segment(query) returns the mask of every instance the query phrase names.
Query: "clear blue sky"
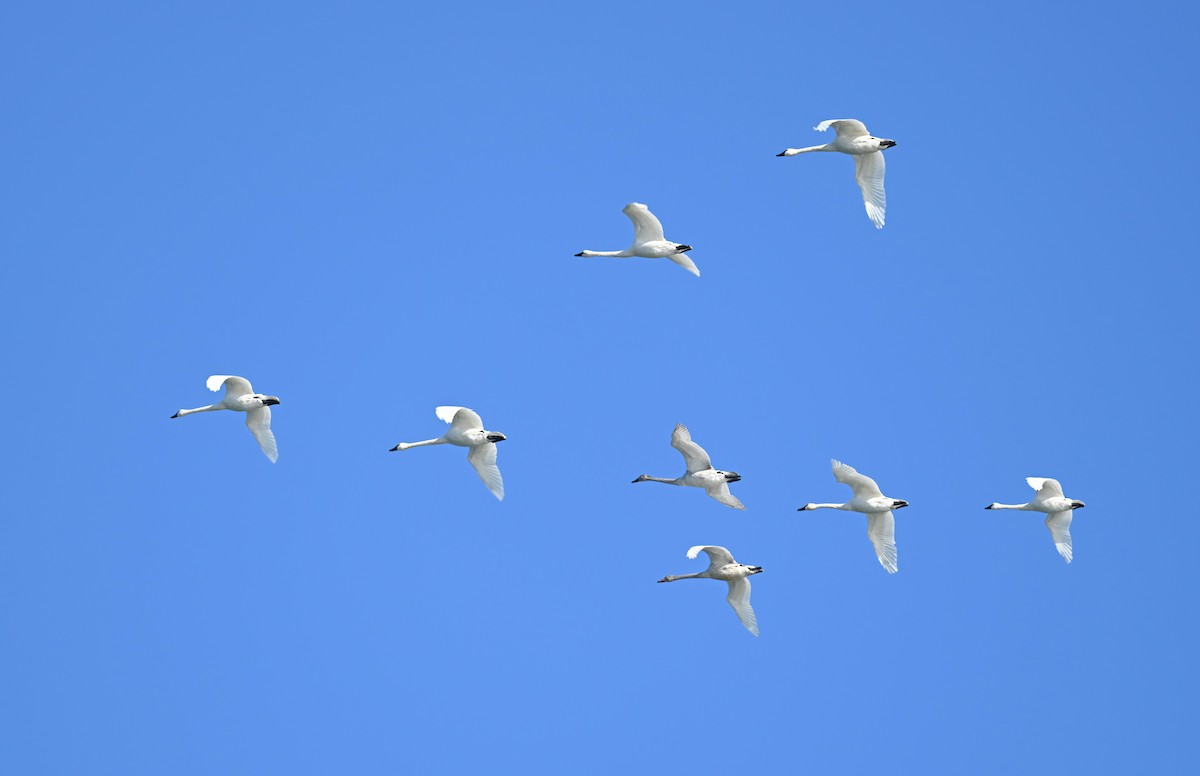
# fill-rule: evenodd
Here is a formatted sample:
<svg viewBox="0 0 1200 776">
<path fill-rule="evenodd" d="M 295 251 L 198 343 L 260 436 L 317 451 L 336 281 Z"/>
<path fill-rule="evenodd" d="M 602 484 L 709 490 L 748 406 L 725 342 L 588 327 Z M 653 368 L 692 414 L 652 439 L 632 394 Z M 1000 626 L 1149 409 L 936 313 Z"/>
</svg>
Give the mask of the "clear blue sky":
<svg viewBox="0 0 1200 776">
<path fill-rule="evenodd" d="M 668 3 L 514 4 L 81 3 L 7 4 L 0 12 L 0 156 L 7 420 L 0 572 L 3 606 L 0 771 L 23 774 L 672 773 L 743 764 L 759 773 L 1170 773 L 1194 764 L 1197 521 L 1189 501 L 1196 458 L 1196 10 L 1186 5 Z M 888 227 L 871 228 L 845 156 L 775 157 L 783 148 L 824 142 L 811 126 L 851 116 L 888 138 Z M 872 555 L 861 515 L 794 510 L 847 495 L 828 470 L 831 456 L 852 464 L 913 506 L 896 514 L 901 573 L 887 576 Z M 441 434 L 436 404 L 467 404 L 498 432 L 508 498 L 497 503 L 452 447 L 388 453 L 393 444 Z M 272 467 L 232 413 L 168 420 L 175 409 L 207 403 L 210 373 L 240 374 L 283 401 L 274 414 L 281 459 Z M 742 514 L 690 490 L 629 483 L 638 473 L 679 474 L 669 432 L 683 421 L 720 466 L 741 472 Z M 740 628 L 717 583 L 654 584 L 660 576 L 700 570 L 685 549 L 710 542 L 767 571 L 753 580 L 761 639 Z M 1075 563 L 1062 563 L 1038 514 L 984 512 L 985 503 L 1025 501 L 1027 475 L 1055 477 L 1088 507 L 1075 514 Z M 667 262 L 573 259 L 579 249 L 622 249 L 633 233 L 621 207 L 646 202 L 703 270 L 699 280 Z"/>
</svg>

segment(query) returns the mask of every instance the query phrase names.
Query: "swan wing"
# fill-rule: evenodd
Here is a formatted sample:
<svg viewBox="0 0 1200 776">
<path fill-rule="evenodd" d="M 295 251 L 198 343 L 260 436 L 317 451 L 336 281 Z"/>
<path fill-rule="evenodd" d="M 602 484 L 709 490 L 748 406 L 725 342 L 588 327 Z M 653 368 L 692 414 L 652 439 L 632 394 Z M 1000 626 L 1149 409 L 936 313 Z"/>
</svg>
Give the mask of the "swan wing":
<svg viewBox="0 0 1200 776">
<path fill-rule="evenodd" d="M 861 121 L 854 119 L 836 119 L 823 121 L 814 128 L 817 131 L 826 131 L 828 128 L 833 127 L 837 135 L 844 138 L 849 139 L 866 136 L 870 134 L 865 126 Z"/>
<path fill-rule="evenodd" d="M 885 164 L 884 155 L 880 150 L 871 153 L 854 155 L 856 169 L 855 178 L 862 192 L 866 212 L 876 228 L 883 228 L 885 220 L 886 199 L 884 186 Z"/>
<path fill-rule="evenodd" d="M 890 511 L 879 513 L 872 513 L 868 515 L 868 525 L 867 534 L 875 549 L 878 558 L 882 566 L 890 573 L 898 572 L 897 557 L 897 552 L 894 535 L 894 514 Z"/>
<path fill-rule="evenodd" d="M 1058 552 L 1068 564 L 1072 562 L 1073 557 L 1072 542 L 1069 529 L 1072 519 L 1072 510 L 1050 513 L 1044 521 L 1050 532 Z"/>
<path fill-rule="evenodd" d="M 468 454 L 469 461 L 487 487 L 498 500 L 504 500 L 504 484 L 497 463 L 497 449 L 496 444 L 491 442 L 471 448 Z"/>
<path fill-rule="evenodd" d="M 716 566 L 718 567 L 735 563 L 733 557 L 726 548 L 719 546 L 709 546 L 699 545 L 689 548 L 686 556 L 690 559 L 695 559 L 701 551 L 705 552 L 710 557 L 710 566 Z"/>
<path fill-rule="evenodd" d="M 685 459 L 687 473 L 691 474 L 712 468 L 710 457 L 704 449 L 692 440 L 690 433 L 686 426 L 678 423 L 672 434 L 672 446 L 680 452 Z"/>
<path fill-rule="evenodd" d="M 740 500 L 731 493 L 727 482 L 720 482 L 706 488 L 706 494 L 721 503 L 740 510 L 746 509 Z"/>
<path fill-rule="evenodd" d="M 277 462 L 278 456 L 276 440 L 270 427 L 271 413 L 269 406 L 262 406 L 246 411 L 246 425 L 254 436 L 264 453 L 272 463 Z"/>
<path fill-rule="evenodd" d="M 238 376 L 226 375 L 211 375 L 206 381 L 206 386 L 209 390 L 214 392 L 220 390 L 221 386 L 225 384 L 227 396 L 239 396 L 247 394 L 253 394 L 254 392 L 250 382 L 244 378 Z"/>
<path fill-rule="evenodd" d="M 691 258 L 684 252 L 671 254 L 667 257 L 673 262 L 681 266 L 694 275 L 700 277 L 700 272 L 698 268 Z"/>
<path fill-rule="evenodd" d="M 483 422 L 479 415 L 469 408 L 454 406 L 440 406 L 434 409 L 437 417 L 447 423 L 451 424 L 454 429 L 461 430 L 483 429 Z"/>
<path fill-rule="evenodd" d="M 758 636 L 759 632 L 755 614 L 750 604 L 751 586 L 748 576 L 734 580 L 728 580 L 729 589 L 727 600 L 741 622 L 753 635 Z"/>
<path fill-rule="evenodd" d="M 628 203 L 623 209 L 623 213 L 633 222 L 635 229 L 634 243 L 640 243 L 665 240 L 662 224 L 649 210 L 647 206 L 641 203 Z"/>
<path fill-rule="evenodd" d="M 1056 479 L 1050 478 L 1027 477 L 1026 480 L 1030 487 L 1037 491 L 1036 500 L 1042 501 L 1054 497 L 1065 497 L 1060 483 Z"/>
<path fill-rule="evenodd" d="M 854 496 L 868 498 L 884 496 L 875 481 L 869 477 L 858 473 L 854 468 L 835 459 L 831 462 L 834 476 L 837 481 L 848 485 L 852 488 Z"/>
</svg>

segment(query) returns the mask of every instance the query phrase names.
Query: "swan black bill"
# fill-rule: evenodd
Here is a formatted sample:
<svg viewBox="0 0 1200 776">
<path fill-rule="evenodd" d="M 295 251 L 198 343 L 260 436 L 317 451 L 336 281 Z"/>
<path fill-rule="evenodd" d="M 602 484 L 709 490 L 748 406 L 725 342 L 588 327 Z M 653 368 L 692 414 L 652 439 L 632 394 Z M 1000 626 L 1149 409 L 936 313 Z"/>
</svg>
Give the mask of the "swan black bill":
<svg viewBox="0 0 1200 776">
<path fill-rule="evenodd" d="M 899 508 L 908 507 L 909 503 L 905 501 L 901 500 L 897 500 L 893 507 L 893 508 L 897 509 Z"/>
<path fill-rule="evenodd" d="M 786 155 L 786 151 L 784 152 L 782 152 L 776 155 L 778 157 L 785 157 Z"/>
<path fill-rule="evenodd" d="M 583 256 L 583 252 L 579 252 L 581 253 L 573 254 L 577 257 L 581 257 Z"/>
<path fill-rule="evenodd" d="M 265 407 L 266 406 L 278 405 L 280 404 L 280 400 L 276 398 L 272 397 L 273 398 L 264 399 L 263 403 Z"/>
<path fill-rule="evenodd" d="M 177 412 L 171 416 L 169 416 L 173 419 L 179 417 L 179 412 Z"/>
</svg>

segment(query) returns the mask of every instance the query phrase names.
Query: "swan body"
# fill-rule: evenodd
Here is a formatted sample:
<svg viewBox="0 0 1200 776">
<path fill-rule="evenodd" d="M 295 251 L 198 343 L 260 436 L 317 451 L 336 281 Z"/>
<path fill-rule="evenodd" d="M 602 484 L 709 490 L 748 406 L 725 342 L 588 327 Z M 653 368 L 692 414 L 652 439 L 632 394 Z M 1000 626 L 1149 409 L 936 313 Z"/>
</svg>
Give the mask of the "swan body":
<svg viewBox="0 0 1200 776">
<path fill-rule="evenodd" d="M 635 230 L 634 241 L 630 247 L 622 251 L 595 251 L 585 250 L 574 255 L 578 257 L 626 257 L 667 258 L 698 277 L 701 273 L 686 251 L 692 250 L 692 246 L 666 240 L 661 222 L 649 211 L 646 205 L 634 202 L 626 205 L 622 210 L 633 223 Z"/>
<path fill-rule="evenodd" d="M 876 228 L 883 228 L 885 220 L 886 200 L 884 185 L 885 163 L 882 151 L 896 145 L 895 141 L 872 136 L 862 122 L 855 119 L 825 120 L 813 129 L 822 132 L 833 126 L 836 133 L 835 139 L 827 144 L 802 148 L 788 148 L 776 156 L 792 156 L 804 153 L 822 151 L 839 152 L 852 155 L 855 160 L 855 178 L 862 192 L 866 212 Z"/>
<path fill-rule="evenodd" d="M 708 495 L 722 504 L 745 511 L 744 505 L 729 491 L 728 483 L 740 481 L 741 477 L 735 472 L 730 472 L 714 469 L 706 451 L 692 440 L 689 430 L 682 424 L 677 424 L 672 434 L 672 446 L 683 455 L 687 470 L 682 476 L 672 479 L 655 477 L 644 474 L 632 481 L 633 483 L 650 481 L 668 484 L 703 488 Z"/>
<path fill-rule="evenodd" d="M 729 551 L 722 546 L 692 546 L 687 553 L 688 559 L 695 559 L 702 550 L 710 557 L 710 565 L 705 571 L 693 574 L 679 575 L 668 575 L 657 581 L 661 583 L 684 579 L 705 578 L 726 581 L 729 587 L 727 600 L 741 622 L 754 636 L 758 637 L 759 631 L 755 614 L 750 604 L 751 587 L 748 577 L 763 571 L 762 567 L 745 565 L 736 562 Z"/>
<path fill-rule="evenodd" d="M 215 392 L 225 386 L 225 393 L 219 402 L 198 408 L 178 410 L 171 418 L 183 417 L 195 413 L 220 410 L 230 410 L 246 413 L 246 425 L 271 463 L 277 462 L 278 456 L 276 440 L 270 428 L 271 416 L 270 406 L 280 404 L 278 397 L 255 393 L 249 381 L 242 377 L 227 375 L 211 375 L 206 382 L 206 387 L 211 391 Z"/>
<path fill-rule="evenodd" d="M 1073 510 L 1086 506 L 1082 501 L 1066 498 L 1060 483 L 1055 479 L 1049 478 L 1027 477 L 1026 481 L 1036 492 L 1034 499 L 1025 504 L 1012 505 L 992 503 L 984 509 L 1006 509 L 1032 511 L 1046 513 L 1045 524 L 1049 530 L 1058 552 L 1069 565 L 1073 559 L 1072 541 L 1069 529 L 1071 525 Z"/>
<path fill-rule="evenodd" d="M 874 547 L 879 561 L 888 573 L 898 572 L 897 553 L 894 536 L 894 518 L 892 510 L 909 506 L 908 502 L 884 496 L 874 479 L 858 473 L 854 468 L 833 459 L 832 468 L 836 480 L 850 486 L 853 492 L 851 500 L 842 504 L 832 503 L 808 503 L 797 511 L 828 508 L 865 513 L 868 518 L 867 534 Z"/>
<path fill-rule="evenodd" d="M 496 443 L 507 439 L 502 433 L 485 430 L 480 416 L 471 409 L 455 406 L 440 406 L 435 408 L 436 416 L 451 426 L 442 437 L 411 443 L 399 443 L 389 451 L 399 451 L 421 446 L 447 444 L 470 448 L 468 455 L 468 460 L 491 493 L 499 500 L 504 499 L 504 485 L 497 463 L 497 452 Z"/>
</svg>

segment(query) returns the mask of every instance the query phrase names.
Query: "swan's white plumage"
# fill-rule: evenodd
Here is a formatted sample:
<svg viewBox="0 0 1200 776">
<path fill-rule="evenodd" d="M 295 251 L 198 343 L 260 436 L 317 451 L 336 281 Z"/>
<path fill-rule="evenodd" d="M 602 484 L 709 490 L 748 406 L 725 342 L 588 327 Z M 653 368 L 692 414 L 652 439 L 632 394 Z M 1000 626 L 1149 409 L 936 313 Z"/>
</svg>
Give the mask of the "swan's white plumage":
<svg viewBox="0 0 1200 776">
<path fill-rule="evenodd" d="M 684 268 L 694 275 L 700 277 L 700 271 L 697 266 L 687 253 L 682 252 L 668 255 L 666 258 Z"/>
<path fill-rule="evenodd" d="M 884 185 L 885 167 L 884 154 L 880 151 L 867 154 L 855 155 L 855 177 L 863 195 L 864 205 L 870 219 L 877 228 L 882 228 L 885 222 L 886 200 Z"/>
<path fill-rule="evenodd" d="M 238 376 L 226 375 L 212 375 L 206 379 L 206 387 L 211 391 L 215 392 L 219 390 L 223 384 L 226 388 L 226 394 L 230 396 L 237 396 L 255 393 L 250 382 L 244 378 Z"/>
<path fill-rule="evenodd" d="M 727 601 L 733 609 L 741 622 L 754 636 L 760 636 L 755 613 L 750 604 L 751 584 L 748 577 L 738 579 L 728 581 L 728 588 Z"/>
<path fill-rule="evenodd" d="M 278 459 L 277 444 L 273 433 L 270 428 L 271 411 L 268 405 L 246 411 L 246 425 L 254 436 L 263 451 L 272 463 L 276 463 Z"/>
<path fill-rule="evenodd" d="M 622 211 L 632 221 L 635 228 L 635 243 L 640 243 L 665 240 L 663 225 L 649 210 L 645 204 L 634 202 L 626 205 Z"/>
<path fill-rule="evenodd" d="M 1072 509 L 1049 514 L 1045 519 L 1045 523 L 1051 534 L 1057 550 L 1067 563 L 1072 563 L 1073 556 L 1071 536 L 1069 530 L 1072 519 Z"/>
<path fill-rule="evenodd" d="M 1065 497 L 1061 484 L 1056 479 L 1050 478 L 1027 477 L 1026 481 L 1037 493 L 1038 500 L 1043 500 L 1053 497 Z"/>
<path fill-rule="evenodd" d="M 735 508 L 741 510 L 747 509 L 738 498 L 731 493 L 727 482 L 719 482 L 713 486 L 706 488 L 706 494 L 721 503 Z"/>
<path fill-rule="evenodd" d="M 708 454 L 703 448 L 693 441 L 688 428 L 683 424 L 677 424 L 672 433 L 672 446 L 682 454 L 685 459 L 687 473 L 691 474 L 713 468 Z"/>
<path fill-rule="evenodd" d="M 871 513 L 867 515 L 868 519 L 867 534 L 875 549 L 878 558 L 882 566 L 890 573 L 898 573 L 897 552 L 895 541 L 895 524 L 893 512 L 889 511 L 880 513 Z"/>
<path fill-rule="evenodd" d="M 438 418 L 458 429 L 466 430 L 483 428 L 482 418 L 475 412 L 469 408 L 457 406 L 440 406 L 435 408 L 435 413 Z"/>
<path fill-rule="evenodd" d="M 688 549 L 686 556 L 689 559 L 695 559 L 701 551 L 705 552 L 710 558 L 710 565 L 721 566 L 735 563 L 732 555 L 726 548 L 719 546 L 696 545 Z"/>
<path fill-rule="evenodd" d="M 846 139 L 853 139 L 859 137 L 869 136 L 869 133 L 863 122 L 855 119 L 834 119 L 821 122 L 813 129 L 824 132 L 829 128 L 833 127 L 837 135 Z"/>
<path fill-rule="evenodd" d="M 489 490 L 501 501 L 504 497 L 504 484 L 497 463 L 497 446 L 494 442 L 470 448 L 468 459 L 471 464 Z"/>
<path fill-rule="evenodd" d="M 867 498 L 882 497 L 883 495 L 878 485 L 872 478 L 858 473 L 856 469 L 833 458 L 831 462 L 834 476 L 836 480 L 851 487 L 855 498 Z"/>
</svg>

